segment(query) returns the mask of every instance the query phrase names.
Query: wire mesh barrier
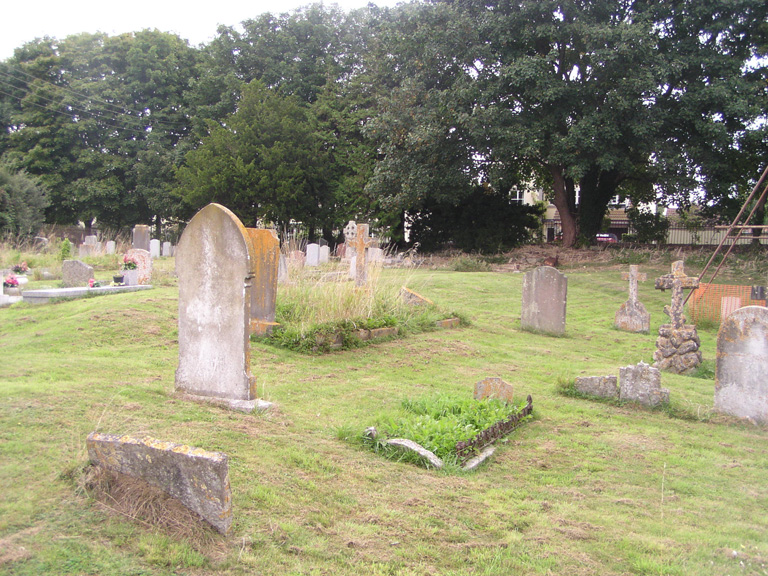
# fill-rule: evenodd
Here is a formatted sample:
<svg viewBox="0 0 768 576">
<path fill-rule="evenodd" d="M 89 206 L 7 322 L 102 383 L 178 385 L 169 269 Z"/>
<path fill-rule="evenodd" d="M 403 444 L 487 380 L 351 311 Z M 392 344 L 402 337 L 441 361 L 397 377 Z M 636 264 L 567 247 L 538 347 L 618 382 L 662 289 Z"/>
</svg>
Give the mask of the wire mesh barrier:
<svg viewBox="0 0 768 576">
<path fill-rule="evenodd" d="M 688 304 L 691 321 L 698 325 L 703 319 L 718 323 L 724 319 L 731 313 L 739 308 L 746 306 L 766 306 L 766 289 L 762 286 L 745 286 L 701 283 L 698 289 L 694 290 Z"/>
<path fill-rule="evenodd" d="M 517 413 L 510 416 L 507 419 L 497 422 L 479 433 L 469 440 L 458 442 L 455 449 L 460 460 L 464 461 L 471 457 L 475 451 L 482 449 L 496 439 L 504 436 L 512 431 L 522 422 L 524 418 L 533 412 L 532 397 L 528 394 L 527 401 L 527 405 Z"/>
</svg>

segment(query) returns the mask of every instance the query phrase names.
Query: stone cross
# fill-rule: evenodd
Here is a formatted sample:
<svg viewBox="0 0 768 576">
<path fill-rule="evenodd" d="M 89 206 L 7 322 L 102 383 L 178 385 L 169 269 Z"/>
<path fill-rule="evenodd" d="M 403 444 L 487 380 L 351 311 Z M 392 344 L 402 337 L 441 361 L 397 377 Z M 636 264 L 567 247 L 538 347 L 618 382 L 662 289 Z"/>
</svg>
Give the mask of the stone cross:
<svg viewBox="0 0 768 576">
<path fill-rule="evenodd" d="M 638 281 L 643 282 L 647 280 L 647 274 L 638 272 L 640 266 L 634 265 L 630 265 L 630 273 L 622 273 L 622 280 L 629 280 L 629 301 L 633 303 L 637 302 L 638 285 Z"/>
<path fill-rule="evenodd" d="M 672 289 L 672 299 L 671 306 L 665 306 L 664 313 L 668 315 L 674 328 L 681 328 L 685 325 L 686 319 L 684 315 L 684 289 L 693 289 L 698 288 L 699 284 L 698 278 L 687 276 L 684 271 L 684 265 L 683 261 L 677 261 L 672 264 L 672 269 L 671 274 L 665 275 L 660 277 L 655 280 L 655 288 L 663 291 L 667 289 Z"/>
<path fill-rule="evenodd" d="M 356 236 L 357 226 L 355 221 L 349 221 L 344 229 L 344 235 L 346 245 L 350 245 Z"/>
<path fill-rule="evenodd" d="M 356 228 L 356 232 L 355 237 L 352 243 L 355 249 L 356 257 L 356 265 L 355 280 L 356 286 L 363 286 L 367 281 L 366 252 L 366 248 L 370 246 L 373 240 L 368 236 L 369 224 L 359 224 Z"/>
</svg>

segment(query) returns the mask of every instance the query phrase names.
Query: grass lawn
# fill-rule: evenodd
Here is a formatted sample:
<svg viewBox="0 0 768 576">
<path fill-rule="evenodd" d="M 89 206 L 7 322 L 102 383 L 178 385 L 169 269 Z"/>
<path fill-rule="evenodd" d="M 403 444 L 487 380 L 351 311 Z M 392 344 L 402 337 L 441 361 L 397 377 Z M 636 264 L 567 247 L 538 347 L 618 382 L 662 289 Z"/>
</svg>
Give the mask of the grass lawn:
<svg viewBox="0 0 768 576">
<path fill-rule="evenodd" d="M 617 375 L 619 367 L 652 359 L 656 330 L 667 319 L 661 311 L 671 294 L 654 291 L 652 279 L 669 271 L 670 257 L 640 264 L 650 279 L 639 286 L 639 297 L 651 313 L 651 336 L 614 331 L 613 314 L 627 297 L 624 263 L 580 264 L 563 270 L 568 276 L 567 335 L 559 339 L 520 331 L 522 273 L 407 271 L 409 286 L 442 307 L 460 312 L 473 324 L 465 328 L 424 333 L 355 350 L 308 356 L 261 343 L 252 343 L 252 366 L 262 398 L 276 402 L 277 410 L 261 415 L 246 415 L 175 398 L 174 373 L 177 361 L 177 288 L 169 278 L 154 290 L 39 306 L 17 305 L 0 311 L 0 575 L 85 574 L 114 575 L 207 574 L 375 575 L 642 574 L 768 574 L 768 430 L 712 414 L 716 325 L 700 329 L 707 378 L 663 374 L 662 385 L 670 389 L 672 410 L 651 410 L 630 404 L 616 405 L 558 395 L 558 384 L 582 375 Z M 179 536 L 124 517 L 92 499 L 81 489 L 87 433 L 145 435 L 229 454 L 234 516 L 232 535 Z M 373 424 L 382 414 L 399 411 L 402 400 L 444 392 L 471 395 L 475 381 L 496 375 L 513 384 L 518 398 L 533 395 L 535 416 L 501 443 L 494 457 L 474 473 L 440 472 L 385 459 L 344 438 Z M 729 280 L 765 284 L 763 272 L 741 268 Z M 701 270 L 699 259 L 686 265 L 691 276 Z"/>
</svg>

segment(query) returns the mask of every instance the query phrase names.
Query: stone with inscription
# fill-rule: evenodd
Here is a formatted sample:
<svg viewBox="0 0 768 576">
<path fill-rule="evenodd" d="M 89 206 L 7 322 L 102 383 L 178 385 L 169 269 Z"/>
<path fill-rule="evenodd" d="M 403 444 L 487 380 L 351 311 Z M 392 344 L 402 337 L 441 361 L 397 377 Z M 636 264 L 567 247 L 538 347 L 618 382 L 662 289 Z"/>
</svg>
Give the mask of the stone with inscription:
<svg viewBox="0 0 768 576">
<path fill-rule="evenodd" d="M 669 402 L 669 390 L 661 387 L 661 371 L 643 362 L 620 368 L 619 377 L 619 400 L 631 401 L 653 407 Z"/>
<path fill-rule="evenodd" d="M 221 400 L 234 409 L 249 411 L 257 408 L 256 381 L 250 370 L 250 328 L 254 266 L 255 257 L 253 243 L 246 228 L 230 210 L 218 204 L 210 204 L 198 212 L 187 225 L 177 247 L 175 260 L 179 289 L 179 364 L 176 371 L 175 386 L 177 391 L 199 398 Z"/>
<path fill-rule="evenodd" d="M 566 322 L 567 284 L 567 277 L 553 267 L 543 266 L 526 273 L 523 282 L 523 289 L 521 315 L 521 325 L 522 329 L 553 335 L 564 335 Z"/>
<path fill-rule="evenodd" d="M 740 418 L 747 419 L 760 424 L 768 424 L 768 343 L 768 308 L 757 306 L 748 306 L 736 310 L 722 322 L 718 333 L 714 404 L 716 410 Z"/>
<path fill-rule="evenodd" d="M 619 394 L 618 380 L 616 376 L 590 376 L 586 377 L 577 377 L 575 380 L 575 389 L 582 394 L 587 394 L 593 396 L 608 398 L 618 398 Z"/>
<path fill-rule="evenodd" d="M 476 383 L 474 390 L 474 399 L 479 400 L 490 398 L 500 399 L 510 404 L 513 400 L 513 386 L 502 379 L 498 377 L 488 377 Z"/>
<path fill-rule="evenodd" d="M 670 318 L 670 323 L 660 326 L 654 354 L 654 367 L 680 374 L 690 373 L 702 363 L 702 357 L 700 349 L 700 342 L 695 325 L 688 325 L 684 315 L 685 289 L 694 289 L 698 287 L 700 281 L 696 278 L 687 276 L 684 271 L 683 261 L 677 261 L 672 264 L 672 272 L 655 280 L 655 288 L 663 291 L 668 289 L 672 289 L 672 298 L 671 305 L 665 306 L 664 311 Z"/>
<path fill-rule="evenodd" d="M 162 490 L 199 515 L 224 535 L 230 531 L 232 520 L 231 493 L 228 470 L 228 458 L 226 454 L 158 440 L 147 437 L 141 438 L 105 434 L 93 432 L 87 438 L 86 444 L 89 458 L 95 465 L 142 480 Z"/>
<path fill-rule="evenodd" d="M 124 257 L 132 260 L 136 262 L 137 266 L 135 270 L 135 274 L 124 275 L 126 285 L 146 285 L 151 283 L 152 271 L 152 257 L 148 251 L 140 249 L 130 249 L 125 253 Z M 132 284 L 134 275 L 136 284 Z M 129 281 L 128 277 L 132 278 Z"/>
<path fill-rule="evenodd" d="M 637 291 L 638 281 L 644 281 L 648 278 L 645 273 L 640 274 L 638 265 L 631 265 L 629 274 L 623 274 L 623 279 L 629 281 L 629 297 L 627 301 L 623 303 L 615 315 L 615 319 L 614 326 L 619 330 L 637 333 L 649 333 L 650 329 L 650 314 L 645 307 L 637 298 Z"/>
<path fill-rule="evenodd" d="M 78 260 L 64 260 L 62 264 L 62 278 L 64 287 L 74 287 L 87 286 L 90 280 L 94 278 L 94 271 L 92 267 Z"/>
<path fill-rule="evenodd" d="M 132 248 L 144 250 L 149 252 L 150 246 L 150 227 L 147 225 L 137 225 L 133 227 L 132 240 Z"/>
</svg>

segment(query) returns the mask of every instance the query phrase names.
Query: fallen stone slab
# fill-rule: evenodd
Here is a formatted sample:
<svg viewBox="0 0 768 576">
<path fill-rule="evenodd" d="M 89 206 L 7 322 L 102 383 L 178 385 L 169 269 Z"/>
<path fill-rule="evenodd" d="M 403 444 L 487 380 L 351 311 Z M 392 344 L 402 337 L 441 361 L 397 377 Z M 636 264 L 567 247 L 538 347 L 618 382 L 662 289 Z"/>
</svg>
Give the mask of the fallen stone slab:
<svg viewBox="0 0 768 576">
<path fill-rule="evenodd" d="M 616 376 L 589 376 L 587 377 L 577 377 L 575 380 L 575 389 L 581 393 L 599 397 L 610 398 L 619 398 L 619 393 L 618 380 Z"/>
<path fill-rule="evenodd" d="M 149 438 L 139 438 L 92 432 L 87 439 L 87 448 L 90 460 L 96 465 L 140 479 L 162 490 L 199 515 L 221 533 L 227 534 L 232 524 L 231 493 L 228 472 L 228 458 L 226 454 Z"/>
<path fill-rule="evenodd" d="M 477 456 L 469 460 L 465 464 L 462 469 L 465 471 L 472 471 L 478 467 L 495 453 L 496 447 L 491 445 L 482 450 Z"/>
<path fill-rule="evenodd" d="M 414 453 L 424 459 L 428 461 L 430 465 L 436 469 L 441 469 L 443 466 L 443 461 L 433 453 L 414 441 L 407 439 L 393 439 L 387 440 L 387 444 L 401 449 L 405 451 Z"/>
<path fill-rule="evenodd" d="M 152 285 L 138 285 L 134 286 L 107 286 L 90 288 L 86 287 L 76 287 L 52 289 L 47 289 L 25 290 L 22 295 L 23 301 L 32 304 L 44 304 L 49 302 L 53 299 L 76 299 L 80 298 L 126 292 L 132 292 L 151 289 Z"/>
<path fill-rule="evenodd" d="M 513 401 L 513 386 L 502 379 L 498 377 L 489 377 L 475 384 L 474 395 L 474 400 L 480 400 L 488 398 L 495 398 L 509 403 Z"/>
</svg>

